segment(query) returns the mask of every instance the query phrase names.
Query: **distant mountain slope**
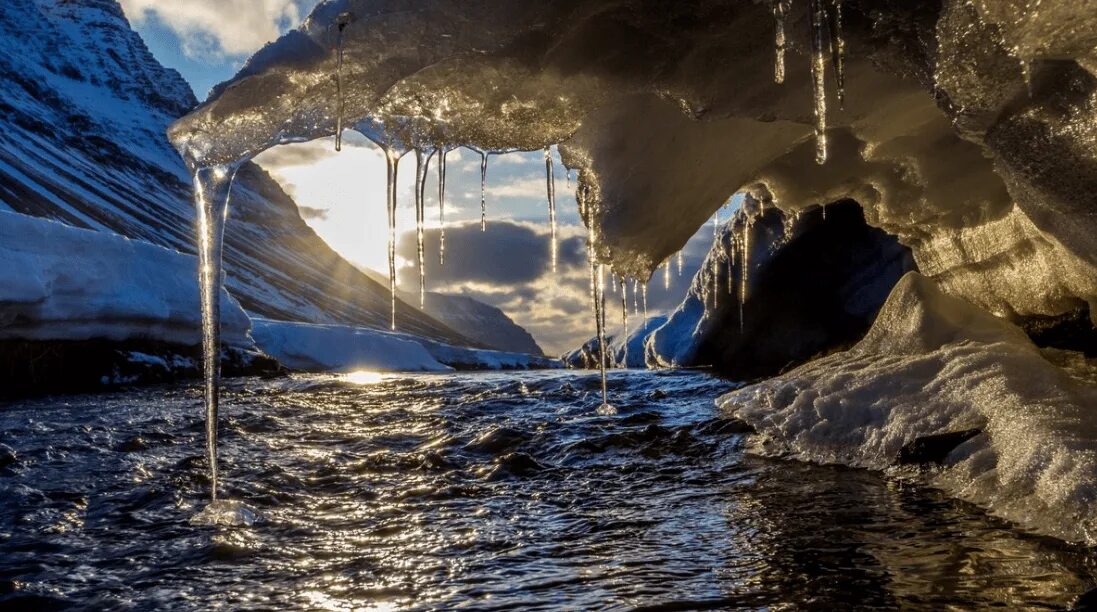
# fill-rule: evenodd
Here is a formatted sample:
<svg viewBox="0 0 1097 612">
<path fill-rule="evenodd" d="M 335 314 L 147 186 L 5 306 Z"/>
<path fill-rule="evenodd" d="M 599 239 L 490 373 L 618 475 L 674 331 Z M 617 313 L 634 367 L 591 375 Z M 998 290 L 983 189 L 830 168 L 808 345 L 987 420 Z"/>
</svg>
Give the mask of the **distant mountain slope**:
<svg viewBox="0 0 1097 612">
<path fill-rule="evenodd" d="M 479 341 L 492 348 L 502 351 L 525 353 L 535 355 L 544 355 L 543 351 L 531 334 L 512 320 L 500 309 L 467 296 L 432 293 L 427 293 L 425 303 L 425 310 L 431 316 L 441 321 L 459 333 Z"/>
<path fill-rule="evenodd" d="M 164 135 L 168 124 L 196 104 L 192 91 L 179 74 L 160 65 L 130 26 L 116 0 L 3 0 L 0 4 L 0 208 L 53 219 L 75 226 L 112 232 L 193 254 L 193 219 L 189 175 Z M 294 203 L 264 171 L 250 163 L 240 171 L 232 197 L 225 251 L 228 289 L 250 313 L 279 319 L 388 328 L 390 307 L 387 288 L 362 274 L 331 249 L 302 221 Z M 400 330 L 446 341 L 480 346 L 416 309 L 400 303 L 397 318 Z"/>
</svg>

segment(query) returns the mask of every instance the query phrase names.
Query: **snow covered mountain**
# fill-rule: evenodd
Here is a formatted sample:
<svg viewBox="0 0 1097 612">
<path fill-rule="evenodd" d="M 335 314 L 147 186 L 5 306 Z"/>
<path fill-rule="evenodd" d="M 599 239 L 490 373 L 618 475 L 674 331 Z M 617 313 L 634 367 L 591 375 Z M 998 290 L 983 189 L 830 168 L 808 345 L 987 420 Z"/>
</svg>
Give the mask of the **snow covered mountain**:
<svg viewBox="0 0 1097 612">
<path fill-rule="evenodd" d="M 159 64 L 129 24 L 116 0 L 4 0 L 0 7 L 0 209 L 53 219 L 72 226 L 116 233 L 186 253 L 194 253 L 191 177 L 164 135 L 169 124 L 197 104 L 194 95 L 179 74 Z M 274 319 L 388 328 L 389 290 L 363 274 L 330 249 L 301 219 L 294 203 L 263 170 L 250 163 L 240 171 L 233 193 L 226 242 L 227 288 L 248 312 Z M 401 303 L 396 317 L 401 331 L 459 344 L 479 345 L 418 310 Z"/>
</svg>

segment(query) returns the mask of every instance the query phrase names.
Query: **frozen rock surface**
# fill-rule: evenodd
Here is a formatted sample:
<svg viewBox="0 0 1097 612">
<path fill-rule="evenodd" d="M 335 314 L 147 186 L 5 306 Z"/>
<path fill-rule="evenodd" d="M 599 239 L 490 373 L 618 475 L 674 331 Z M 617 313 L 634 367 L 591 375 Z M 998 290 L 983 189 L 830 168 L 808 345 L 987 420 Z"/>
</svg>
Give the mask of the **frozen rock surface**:
<svg viewBox="0 0 1097 612">
<path fill-rule="evenodd" d="M 1097 300 L 1097 172 L 1097 77 L 1097 2 L 1091 0 L 947 0 L 932 3 L 874 0 L 842 3 L 844 56 L 840 87 L 828 62 L 811 59 L 812 33 L 807 2 L 791 2 L 783 83 L 775 83 L 774 19 L 769 3 L 744 0 L 690 0 L 668 3 L 622 0 L 515 2 L 507 0 L 330 0 L 319 5 L 302 27 L 260 51 L 205 104 L 171 128 L 172 139 L 192 165 L 229 163 L 279 143 L 332 135 L 338 126 L 354 126 L 398 153 L 407 147 L 464 144 L 486 150 L 535 149 L 558 142 L 567 164 L 577 169 L 590 204 L 598 257 L 621 273 L 645 278 L 739 189 L 789 212 L 850 197 L 863 206 L 868 223 L 895 235 L 912 250 L 919 268 L 946 291 L 1003 316 L 1019 318 L 1070 313 Z"/>
<path fill-rule="evenodd" d="M 657 367 L 706 365 L 735 380 L 752 380 L 771 375 L 833 350 L 847 348 L 862 338 L 897 281 L 914 267 L 910 251 L 884 232 L 866 225 L 860 206 L 846 200 L 823 208 L 811 208 L 793 218 L 772 207 L 751 215 L 740 213 L 726 224 L 694 280 L 685 299 L 666 324 L 654 331 L 645 347 L 648 363 Z"/>
<path fill-rule="evenodd" d="M 453 346 L 402 333 L 346 326 L 309 324 L 255 319 L 252 333 L 258 347 L 286 366 L 296 370 L 317 372 L 390 371 L 446 371 L 454 369 L 482 369 L 489 370 L 558 367 L 557 362 L 538 356 Z"/>
<path fill-rule="evenodd" d="M 838 463 L 883 470 L 893 466 L 903 446 L 925 436 L 976 429 L 982 431 L 948 454 L 941 467 L 923 474 L 931 484 L 1036 532 L 1093 545 L 1097 540 L 1097 426 L 1091 414 L 1097 403 L 1097 385 L 1050 363 L 1020 329 L 960 299 L 945 295 L 930 278 L 909 272 L 895 288 L 867 336 L 851 350 L 816 360 L 788 373 L 723 396 L 717 401 L 725 410 L 756 428 L 755 451 L 823 463 Z M 1079 358 L 1073 370 L 1092 374 L 1093 368 Z"/>
</svg>

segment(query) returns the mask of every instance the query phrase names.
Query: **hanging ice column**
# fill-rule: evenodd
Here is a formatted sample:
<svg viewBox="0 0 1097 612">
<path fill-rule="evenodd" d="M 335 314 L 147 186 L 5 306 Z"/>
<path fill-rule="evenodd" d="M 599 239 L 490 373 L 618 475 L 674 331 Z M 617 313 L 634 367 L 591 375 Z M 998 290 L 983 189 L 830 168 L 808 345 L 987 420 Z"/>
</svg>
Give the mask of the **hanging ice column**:
<svg viewBox="0 0 1097 612">
<path fill-rule="evenodd" d="M 219 479 L 217 457 L 219 390 L 220 380 L 220 294 L 222 286 L 222 262 L 224 229 L 232 184 L 238 165 L 198 168 L 194 174 L 194 195 L 197 217 L 200 296 L 202 310 L 204 395 L 206 414 L 206 448 L 211 484 L 211 501 L 217 501 Z"/>
<path fill-rule="evenodd" d="M 811 0 L 810 8 L 812 29 L 811 60 L 811 75 L 813 87 L 814 113 L 814 129 L 816 141 L 816 162 L 821 165 L 827 161 L 826 113 L 827 111 L 825 74 L 826 60 L 823 52 L 826 47 L 825 32 L 827 25 L 827 18 L 824 0 Z"/>
<path fill-rule="evenodd" d="M 557 234 L 556 211 L 555 186 L 553 160 L 550 147 L 544 147 L 544 154 L 546 169 L 546 191 L 550 225 L 551 227 L 551 244 L 550 248 L 551 260 L 551 266 L 554 274 L 557 270 Z"/>
<path fill-rule="evenodd" d="M 444 144 L 437 149 L 438 160 L 437 165 L 438 187 L 439 217 L 439 264 L 444 266 L 445 258 L 445 201 L 447 162 L 446 158 L 450 149 Z"/>
<path fill-rule="evenodd" d="M 421 149 L 415 148 L 416 161 L 415 195 L 417 252 L 420 287 L 420 309 L 425 308 L 426 279 L 424 238 L 425 230 L 425 192 L 428 164 L 433 152 L 426 153 Z"/>
<path fill-rule="evenodd" d="M 396 327 L 396 269 L 395 265 L 396 235 L 397 189 L 398 167 L 400 157 L 390 147 L 384 149 L 386 160 L 387 197 L 386 202 L 389 234 L 388 241 L 388 261 L 391 309 L 391 329 L 395 331 Z"/>
</svg>

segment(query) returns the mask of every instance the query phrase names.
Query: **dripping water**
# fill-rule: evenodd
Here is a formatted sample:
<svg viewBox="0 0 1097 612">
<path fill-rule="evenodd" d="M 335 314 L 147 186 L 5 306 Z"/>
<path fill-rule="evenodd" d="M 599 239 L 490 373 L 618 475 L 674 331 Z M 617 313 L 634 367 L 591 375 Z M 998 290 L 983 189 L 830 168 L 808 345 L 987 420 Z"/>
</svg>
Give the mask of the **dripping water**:
<svg viewBox="0 0 1097 612">
<path fill-rule="evenodd" d="M 827 159 L 826 112 L 826 99 L 825 66 L 824 50 L 826 46 L 825 36 L 826 20 L 826 12 L 823 4 L 824 0 L 811 0 L 812 44 L 812 50 L 811 73 L 813 85 L 814 113 L 814 129 L 816 141 L 816 162 L 823 165 Z"/>
<path fill-rule="evenodd" d="M 222 286 L 222 260 L 224 229 L 232 183 L 236 172 L 236 166 L 215 166 L 198 169 L 194 175 L 194 192 L 197 221 L 200 295 L 202 312 L 204 397 L 206 412 L 206 451 L 211 483 L 211 502 L 217 501 L 219 479 L 217 456 L 219 387 L 220 383 L 220 294 Z"/>
<path fill-rule="evenodd" d="M 642 304 L 644 323 L 644 331 L 646 332 L 648 328 L 648 320 L 649 316 L 648 313 L 647 290 L 647 284 L 645 283 L 641 285 L 641 290 Z"/>
<path fill-rule="evenodd" d="M 632 289 L 633 313 L 635 317 L 639 315 L 639 305 L 638 301 L 639 297 L 639 281 L 634 279 Z"/>
<path fill-rule="evenodd" d="M 664 263 L 664 290 L 668 292 L 670 287 L 671 273 L 671 260 L 668 258 Z"/>
<path fill-rule="evenodd" d="M 777 84 L 782 84 L 785 79 L 785 58 L 787 42 L 786 35 L 786 23 L 787 17 L 790 7 L 790 0 L 773 0 L 772 6 L 775 23 L 775 56 L 774 79 Z"/>
<path fill-rule="evenodd" d="M 425 309 L 426 278 L 424 241 L 425 235 L 425 190 L 429 160 L 433 152 L 424 154 L 423 150 L 415 148 L 416 163 L 414 193 L 415 200 L 416 222 L 417 257 L 420 291 L 420 308 Z"/>
<path fill-rule="evenodd" d="M 683 252 L 680 250 L 677 254 L 677 273 L 680 278 L 683 274 L 684 260 Z"/>
</svg>

